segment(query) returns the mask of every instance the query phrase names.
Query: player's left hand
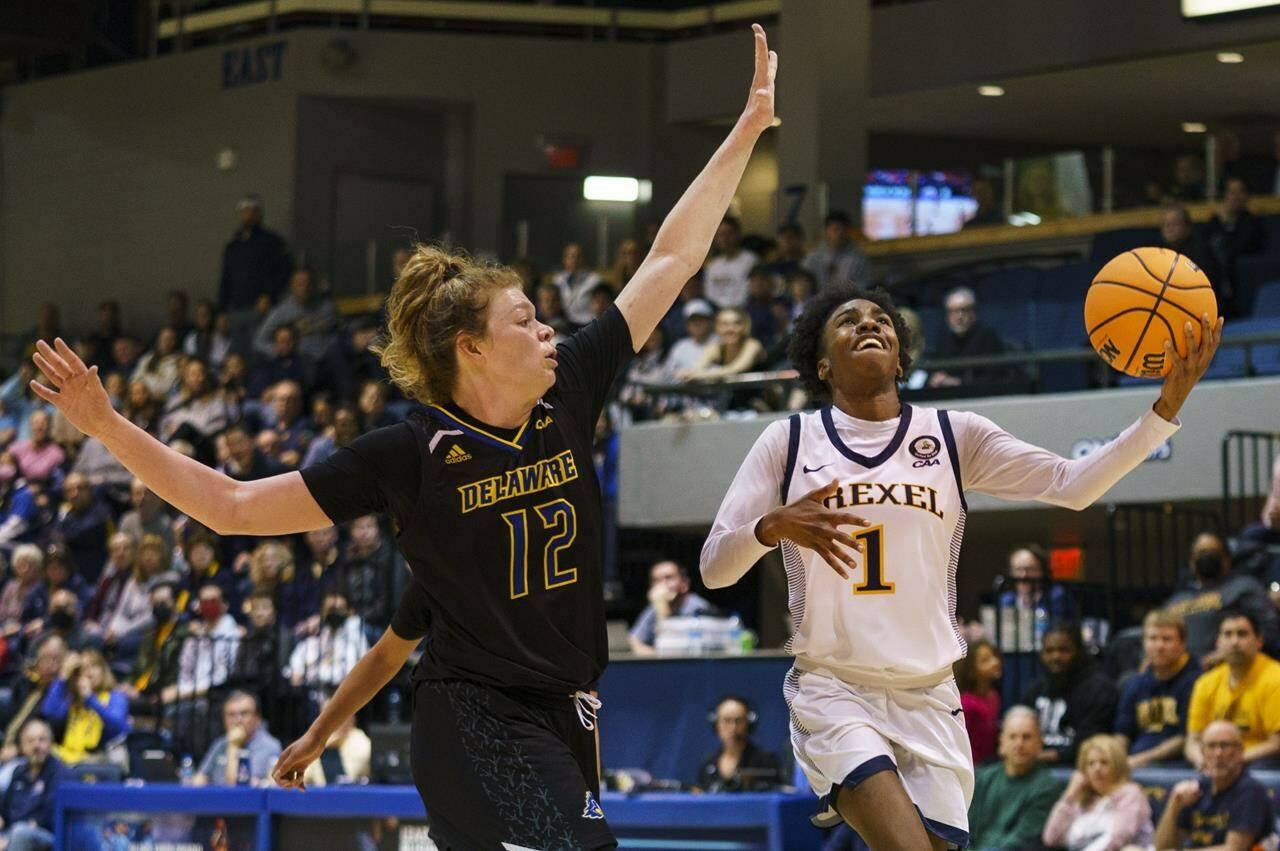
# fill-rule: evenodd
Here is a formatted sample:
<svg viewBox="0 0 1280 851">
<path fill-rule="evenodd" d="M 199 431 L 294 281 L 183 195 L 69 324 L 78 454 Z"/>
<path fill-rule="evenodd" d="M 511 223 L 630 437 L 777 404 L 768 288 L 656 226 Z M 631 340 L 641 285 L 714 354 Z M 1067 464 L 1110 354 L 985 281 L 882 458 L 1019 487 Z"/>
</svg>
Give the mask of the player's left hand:
<svg viewBox="0 0 1280 851">
<path fill-rule="evenodd" d="M 774 119 L 774 100 L 775 86 L 774 82 L 777 69 L 778 59 L 777 53 L 768 49 L 767 38 L 763 27 L 758 24 L 753 24 L 755 51 L 755 64 L 753 77 L 747 103 L 741 119 L 742 123 L 759 133 L 771 126 Z"/>
<path fill-rule="evenodd" d="M 317 739 L 308 729 L 298 740 L 291 744 L 281 753 L 272 772 L 272 779 L 282 788 L 295 788 L 305 791 L 306 787 L 303 780 L 307 767 L 321 756 L 326 742 Z"/>
<path fill-rule="evenodd" d="M 1165 355 L 1172 367 L 1164 380 L 1161 390 L 1161 395 L 1154 408 L 1155 412 L 1168 421 L 1172 421 L 1193 388 L 1206 371 L 1221 341 L 1223 318 L 1219 317 L 1216 323 L 1211 324 L 1207 314 L 1202 314 L 1200 342 L 1196 341 L 1193 327 L 1190 321 L 1185 323 L 1182 330 L 1185 336 L 1186 355 L 1179 354 L 1171 339 L 1165 343 Z"/>
</svg>

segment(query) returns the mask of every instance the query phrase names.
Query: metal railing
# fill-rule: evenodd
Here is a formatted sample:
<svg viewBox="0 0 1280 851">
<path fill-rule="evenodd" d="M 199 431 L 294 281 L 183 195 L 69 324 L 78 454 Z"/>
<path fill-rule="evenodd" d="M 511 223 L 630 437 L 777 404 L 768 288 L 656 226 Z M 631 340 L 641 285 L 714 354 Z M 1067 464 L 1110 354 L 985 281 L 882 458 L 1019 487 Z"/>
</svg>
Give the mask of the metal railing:
<svg viewBox="0 0 1280 851">
<path fill-rule="evenodd" d="M 1029 379 L 1029 389 L 1019 388 L 1009 392 L 1040 392 L 1040 369 L 1043 365 L 1065 363 L 1102 364 L 1096 352 L 1088 348 L 1067 348 L 951 358 L 923 359 L 912 364 L 914 370 L 950 372 L 976 368 L 1024 370 Z M 758 371 L 708 380 L 697 379 L 681 382 L 658 382 L 636 381 L 634 385 L 652 393 L 668 393 L 689 396 L 712 397 L 723 394 L 727 391 L 799 386 L 798 373 L 793 369 Z M 1244 377 L 1254 376 L 1255 370 L 1251 354 L 1256 346 L 1280 344 L 1280 329 L 1229 336 L 1222 339 L 1220 349 L 1243 348 L 1245 352 Z"/>
<path fill-rule="evenodd" d="M 1160 604 L 1186 577 L 1185 568 L 1191 543 L 1196 535 L 1206 530 L 1222 535 L 1222 519 L 1217 512 L 1204 509 L 1177 507 L 1169 503 L 1154 504 L 1107 505 L 1108 521 L 1107 527 L 1110 589 L 1109 618 L 1115 631 L 1140 623 L 1148 610 Z"/>
<path fill-rule="evenodd" d="M 1230 430 L 1223 436 L 1221 447 L 1223 495 L 1222 500 L 1222 513 L 1227 529 L 1233 532 L 1256 520 L 1270 488 L 1273 468 L 1280 453 L 1280 432 L 1263 432 Z"/>
</svg>

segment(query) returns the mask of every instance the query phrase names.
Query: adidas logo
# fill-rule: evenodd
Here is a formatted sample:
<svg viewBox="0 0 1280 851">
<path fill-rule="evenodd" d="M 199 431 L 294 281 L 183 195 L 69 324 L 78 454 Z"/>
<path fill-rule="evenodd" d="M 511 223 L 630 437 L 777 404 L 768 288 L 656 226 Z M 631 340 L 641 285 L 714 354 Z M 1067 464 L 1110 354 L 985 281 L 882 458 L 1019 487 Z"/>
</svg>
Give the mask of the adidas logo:
<svg viewBox="0 0 1280 851">
<path fill-rule="evenodd" d="M 472 456 L 455 443 L 448 452 L 444 460 L 446 464 L 452 464 L 461 462 L 471 460 Z"/>
</svg>

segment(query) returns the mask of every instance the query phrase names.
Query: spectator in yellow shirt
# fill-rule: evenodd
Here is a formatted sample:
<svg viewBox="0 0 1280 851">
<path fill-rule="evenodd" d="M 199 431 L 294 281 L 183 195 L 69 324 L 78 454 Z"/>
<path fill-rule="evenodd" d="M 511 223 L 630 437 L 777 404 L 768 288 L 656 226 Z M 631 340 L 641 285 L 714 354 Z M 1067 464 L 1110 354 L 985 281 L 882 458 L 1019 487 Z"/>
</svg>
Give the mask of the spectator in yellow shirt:
<svg viewBox="0 0 1280 851">
<path fill-rule="evenodd" d="M 1200 769 L 1203 763 L 1202 733 L 1212 721 L 1228 720 L 1240 731 L 1244 746 L 1244 761 L 1248 764 L 1280 755 L 1280 663 L 1261 652 L 1262 640 L 1257 622 L 1250 614 L 1238 609 L 1225 609 L 1220 623 L 1216 648 L 1225 661 L 1199 677 L 1193 689 L 1188 716 L 1188 736 L 1185 753 L 1189 762 Z"/>
</svg>

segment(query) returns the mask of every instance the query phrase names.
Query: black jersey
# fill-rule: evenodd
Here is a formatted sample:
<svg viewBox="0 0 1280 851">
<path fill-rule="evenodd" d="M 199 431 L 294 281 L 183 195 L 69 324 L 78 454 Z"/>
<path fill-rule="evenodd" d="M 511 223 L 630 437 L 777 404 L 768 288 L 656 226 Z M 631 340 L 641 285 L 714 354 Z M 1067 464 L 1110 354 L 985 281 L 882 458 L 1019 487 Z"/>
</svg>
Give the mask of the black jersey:
<svg viewBox="0 0 1280 851">
<path fill-rule="evenodd" d="M 398 545 L 414 575 L 391 626 L 402 639 L 431 635 L 414 676 L 427 679 L 462 679 L 559 695 L 593 686 L 608 661 L 602 588 L 603 540 L 602 498 L 591 455 L 595 426 L 613 381 L 633 354 L 629 327 L 617 307 L 613 307 L 557 348 L 556 382 L 519 429 L 501 429 L 480 423 L 455 406 L 429 406 L 402 423 L 365 434 L 323 462 L 304 469 L 301 475 L 318 504 L 336 524 L 370 512 L 389 513 L 396 522 Z"/>
</svg>

